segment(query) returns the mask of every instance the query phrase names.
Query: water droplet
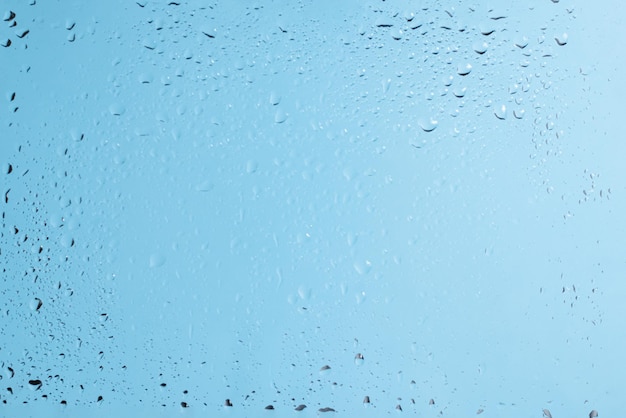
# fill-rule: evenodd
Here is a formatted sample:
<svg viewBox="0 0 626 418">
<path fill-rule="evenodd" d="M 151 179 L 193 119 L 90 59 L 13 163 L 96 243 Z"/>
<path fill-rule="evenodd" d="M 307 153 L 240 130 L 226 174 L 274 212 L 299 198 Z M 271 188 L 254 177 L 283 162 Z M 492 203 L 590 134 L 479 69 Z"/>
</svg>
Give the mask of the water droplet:
<svg viewBox="0 0 626 418">
<path fill-rule="evenodd" d="M 195 190 L 199 192 L 207 192 L 211 191 L 214 187 L 214 185 L 211 181 L 207 180 L 205 180 L 195 186 Z"/>
<path fill-rule="evenodd" d="M 249 160 L 246 164 L 246 173 L 251 174 L 256 172 L 258 168 L 258 163 L 254 160 Z"/>
<path fill-rule="evenodd" d="M 151 74 L 142 73 L 138 75 L 138 81 L 142 84 L 148 84 L 152 83 L 154 78 Z"/>
<path fill-rule="evenodd" d="M 361 353 L 357 353 L 355 356 L 355 364 L 358 365 L 362 365 L 364 362 L 364 357 Z"/>
<path fill-rule="evenodd" d="M 382 80 L 381 84 L 382 86 L 383 93 L 387 93 L 389 89 L 391 81 L 391 79 L 389 78 Z"/>
<path fill-rule="evenodd" d="M 43 303 L 41 299 L 39 298 L 35 298 L 30 301 L 30 309 L 36 311 L 37 311 L 42 307 Z"/>
<path fill-rule="evenodd" d="M 74 239 L 71 235 L 65 234 L 64 234 L 60 237 L 60 241 L 61 245 L 65 248 L 69 248 L 73 247 L 75 243 Z"/>
<path fill-rule="evenodd" d="M 149 264 L 150 268 L 153 268 L 160 267 L 164 264 L 166 260 L 165 256 L 164 256 L 160 254 L 152 254 L 149 259 Z"/>
<path fill-rule="evenodd" d="M 461 87 L 463 88 L 458 88 L 454 89 L 453 93 L 455 97 L 460 98 L 464 97 L 467 89 L 466 87 Z"/>
<path fill-rule="evenodd" d="M 109 106 L 109 112 L 114 116 L 120 116 L 124 114 L 125 112 L 125 107 L 119 104 L 113 104 Z"/>
<path fill-rule="evenodd" d="M 351 232 L 350 231 L 347 235 L 347 242 L 349 246 L 351 246 L 355 245 L 358 240 L 358 235 Z"/>
<path fill-rule="evenodd" d="M 355 295 L 356 303 L 358 304 L 362 304 L 366 299 L 366 294 L 363 290 Z"/>
<path fill-rule="evenodd" d="M 29 380 L 29 382 L 28 382 L 31 388 L 32 389 L 37 390 L 41 389 L 42 385 L 42 381 L 38 379 L 32 379 L 34 380 Z"/>
<path fill-rule="evenodd" d="M 3 20 L 7 22 L 9 22 L 14 19 L 16 15 L 13 11 L 10 10 L 4 13 Z"/>
<path fill-rule="evenodd" d="M 425 119 L 423 118 L 418 120 L 418 123 L 422 130 L 426 132 L 431 132 L 435 130 L 438 124 L 438 121 L 432 119 Z"/>
<path fill-rule="evenodd" d="M 276 106 L 274 105 L 278 105 L 281 101 L 281 97 L 278 93 L 274 92 L 271 92 L 269 100 L 270 104 Z"/>
<path fill-rule="evenodd" d="M 567 32 L 562 34 L 558 36 L 554 36 L 556 37 L 554 38 L 556 42 L 559 46 L 563 46 L 567 44 L 568 40 L 568 36 Z"/>
<path fill-rule="evenodd" d="M 280 109 L 276 111 L 274 119 L 274 122 L 279 124 L 283 123 L 287 120 L 288 114 L 282 110 L 281 111 Z"/>
<path fill-rule="evenodd" d="M 371 269 L 372 265 L 370 261 L 366 260 L 362 262 L 358 261 L 353 264 L 354 268 L 358 274 L 363 275 L 368 274 Z"/>
<path fill-rule="evenodd" d="M 507 110 L 506 105 L 502 104 L 504 105 L 498 106 L 496 106 L 494 110 L 494 114 L 497 118 L 501 120 L 505 120 L 507 116 Z"/>
<path fill-rule="evenodd" d="M 495 30 L 491 24 L 489 23 L 484 23 L 479 26 L 480 33 L 485 36 L 488 36 L 492 34 Z"/>
<path fill-rule="evenodd" d="M 517 39 L 514 43 L 518 48 L 523 49 L 528 45 L 528 38 L 525 36 L 520 37 L 522 38 Z"/>
<path fill-rule="evenodd" d="M 472 67 L 472 65 L 468 63 L 466 64 L 457 66 L 457 73 L 461 76 L 465 76 L 471 73 Z"/>
<path fill-rule="evenodd" d="M 303 300 L 307 300 L 310 298 L 311 294 L 311 290 L 303 286 L 300 286 L 298 289 L 298 293 L 299 297 Z"/>
<path fill-rule="evenodd" d="M 73 141 L 78 142 L 83 141 L 85 136 L 84 133 L 79 130 L 74 128 L 70 130 L 70 135 Z"/>
</svg>

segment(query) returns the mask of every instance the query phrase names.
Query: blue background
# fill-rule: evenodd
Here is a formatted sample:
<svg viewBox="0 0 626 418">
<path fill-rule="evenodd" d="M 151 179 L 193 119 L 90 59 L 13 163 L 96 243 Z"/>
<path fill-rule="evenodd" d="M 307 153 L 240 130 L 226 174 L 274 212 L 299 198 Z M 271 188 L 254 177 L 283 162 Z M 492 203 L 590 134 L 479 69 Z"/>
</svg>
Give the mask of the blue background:
<svg viewBox="0 0 626 418">
<path fill-rule="evenodd" d="M 602 416 L 617 416 L 623 408 L 625 335 L 626 197 L 621 102 L 626 93 L 622 47 L 625 3 L 574 0 L 518 2 L 354 1 L 125 1 L 89 2 L 9 0 L 0 9 L 0 48 L 0 174 L 2 223 L 0 246 L 0 416 L 233 416 L 318 416 L 320 408 L 332 407 L 337 415 L 371 417 L 401 414 L 424 416 L 527 416 L 586 417 L 593 408 Z"/>
</svg>

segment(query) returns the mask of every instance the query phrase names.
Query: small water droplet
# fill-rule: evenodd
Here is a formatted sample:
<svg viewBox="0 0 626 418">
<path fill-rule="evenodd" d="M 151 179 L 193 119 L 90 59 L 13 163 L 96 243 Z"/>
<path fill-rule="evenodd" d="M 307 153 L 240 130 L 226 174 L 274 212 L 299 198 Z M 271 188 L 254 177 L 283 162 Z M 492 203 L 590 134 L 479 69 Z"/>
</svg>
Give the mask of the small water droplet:
<svg viewBox="0 0 626 418">
<path fill-rule="evenodd" d="M 280 109 L 276 111 L 274 118 L 274 122 L 278 124 L 284 123 L 287 119 L 288 118 L 288 114 L 282 110 L 280 110 Z"/>
<path fill-rule="evenodd" d="M 149 259 L 149 264 L 150 268 L 153 268 L 160 267 L 164 264 L 166 260 L 165 256 L 164 256 L 160 254 L 152 254 Z"/>
<path fill-rule="evenodd" d="M 278 105 L 281 101 L 281 97 L 278 93 L 274 92 L 271 92 L 269 100 L 270 104 L 276 106 L 274 105 Z"/>
<path fill-rule="evenodd" d="M 120 116 L 124 114 L 125 112 L 125 107 L 119 104 L 111 104 L 109 107 L 109 112 L 114 116 Z"/>
<path fill-rule="evenodd" d="M 43 304 L 42 300 L 39 298 L 33 298 L 35 299 L 31 300 L 30 305 L 31 310 L 38 311 L 39 311 Z"/>
<path fill-rule="evenodd" d="M 246 173 L 251 174 L 256 172 L 258 168 L 258 163 L 254 160 L 249 160 L 246 164 Z"/>
<path fill-rule="evenodd" d="M 4 13 L 3 20 L 7 22 L 9 22 L 14 19 L 16 15 L 13 11 L 10 10 Z"/>
<path fill-rule="evenodd" d="M 465 87 L 461 87 L 463 88 L 458 88 L 454 89 L 453 93 L 455 97 L 459 98 L 463 98 L 465 95 L 467 88 Z"/>
<path fill-rule="evenodd" d="M 485 36 L 488 36 L 492 34 L 495 30 L 491 24 L 489 23 L 484 23 L 479 26 L 480 33 Z"/>
<path fill-rule="evenodd" d="M 528 38 L 525 36 L 520 37 L 522 38 L 517 39 L 514 43 L 518 48 L 523 49 L 528 45 Z"/>
<path fill-rule="evenodd" d="M 364 262 L 358 261 L 353 264 L 355 270 L 358 274 L 363 275 L 368 274 L 371 269 L 372 265 L 370 261 L 368 260 L 362 261 Z"/>
<path fill-rule="evenodd" d="M 431 132 L 435 130 L 439 122 L 435 120 L 431 118 L 432 119 L 425 119 L 423 118 L 418 120 L 418 123 L 422 130 L 426 132 Z"/>
<path fill-rule="evenodd" d="M 562 34 L 558 36 L 554 36 L 556 37 L 554 38 L 556 42 L 559 46 L 563 46 L 567 44 L 568 40 L 568 36 L 567 32 Z"/>
<path fill-rule="evenodd" d="M 355 364 L 358 365 L 362 365 L 364 362 L 364 357 L 361 353 L 357 353 L 355 356 Z"/>
<path fill-rule="evenodd" d="M 389 89 L 391 81 L 391 79 L 389 78 L 382 80 L 381 84 L 382 86 L 383 93 L 387 93 Z"/>
<path fill-rule="evenodd" d="M 496 106 L 494 110 L 494 115 L 500 120 L 505 120 L 507 116 L 507 110 L 506 105 L 502 104 L 504 105 L 498 106 Z"/>
<path fill-rule="evenodd" d="M 483 54 L 487 51 L 488 47 L 488 44 L 485 42 L 475 42 L 472 47 L 474 51 L 478 54 L 482 55 Z"/>
<path fill-rule="evenodd" d="M 457 66 L 457 73 L 461 76 L 465 76 L 471 73 L 472 67 L 472 65 L 468 63 L 466 64 Z"/>
<path fill-rule="evenodd" d="M 37 390 L 41 389 L 42 385 L 42 381 L 38 379 L 33 379 L 28 381 L 31 388 L 32 389 Z"/>
</svg>

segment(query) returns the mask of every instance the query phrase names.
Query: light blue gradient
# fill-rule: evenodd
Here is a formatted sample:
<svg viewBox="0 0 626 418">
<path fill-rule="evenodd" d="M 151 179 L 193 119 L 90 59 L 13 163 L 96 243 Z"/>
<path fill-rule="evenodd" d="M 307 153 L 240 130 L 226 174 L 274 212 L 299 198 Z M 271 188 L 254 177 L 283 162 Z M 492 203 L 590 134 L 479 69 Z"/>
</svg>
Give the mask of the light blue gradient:
<svg viewBox="0 0 626 418">
<path fill-rule="evenodd" d="M 417 415 L 424 418 L 470 416 L 540 417 L 546 408 L 554 418 L 620 415 L 626 371 L 622 356 L 625 348 L 626 188 L 621 124 L 625 60 L 620 48 L 626 7 L 622 2 L 534 1 L 529 3 L 351 0 L 331 2 L 195 1 L 83 2 L 6 0 L 0 10 L 0 48 L 0 208 L 0 417 L 357 416 Z"/>
</svg>

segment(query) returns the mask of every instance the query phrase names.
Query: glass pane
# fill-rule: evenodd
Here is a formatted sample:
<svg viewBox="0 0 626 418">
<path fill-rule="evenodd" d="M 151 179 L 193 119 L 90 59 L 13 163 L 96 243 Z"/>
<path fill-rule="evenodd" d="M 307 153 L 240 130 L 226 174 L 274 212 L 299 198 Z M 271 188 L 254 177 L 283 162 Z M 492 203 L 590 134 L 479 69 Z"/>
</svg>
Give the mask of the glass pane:
<svg viewBox="0 0 626 418">
<path fill-rule="evenodd" d="M 237 416 L 383 416 L 403 413 L 427 418 L 468 416 L 601 417 L 618 415 L 626 370 L 622 357 L 626 334 L 623 322 L 626 210 L 620 101 L 626 94 L 620 48 L 626 6 L 617 0 L 599 7 L 584 1 L 464 2 L 357 0 L 333 1 L 141 1 L 71 2 L 5 0 L 0 7 L 0 214 L 0 416 Z"/>
</svg>

